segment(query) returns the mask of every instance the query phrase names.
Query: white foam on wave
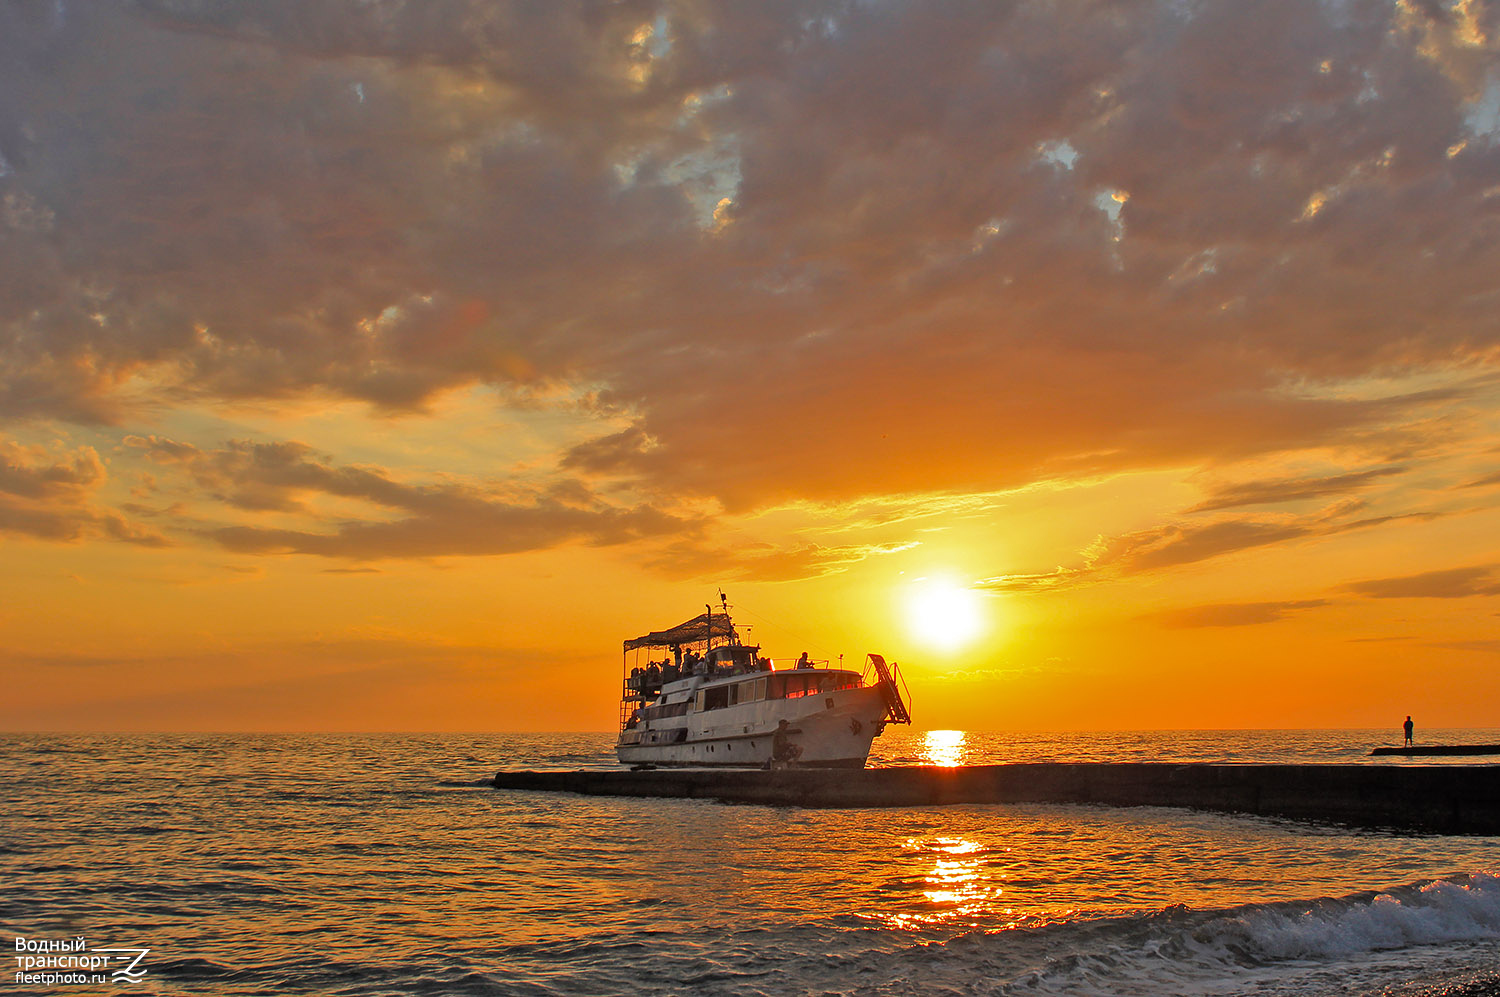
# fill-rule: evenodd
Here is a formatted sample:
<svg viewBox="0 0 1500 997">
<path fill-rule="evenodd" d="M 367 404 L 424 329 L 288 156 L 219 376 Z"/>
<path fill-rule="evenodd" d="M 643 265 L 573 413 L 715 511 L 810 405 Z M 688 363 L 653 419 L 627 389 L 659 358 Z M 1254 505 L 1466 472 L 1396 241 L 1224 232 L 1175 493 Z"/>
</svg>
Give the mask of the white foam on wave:
<svg viewBox="0 0 1500 997">
<path fill-rule="evenodd" d="M 1298 979 L 1317 984 L 1306 992 L 1325 993 L 1329 971 L 1344 975 L 1403 973 L 1438 957 L 1446 946 L 1500 938 L 1500 876 L 1486 873 L 1456 876 L 1372 894 L 1301 904 L 1254 905 L 1228 912 L 1195 916 L 1178 908 L 1143 922 L 1127 918 L 1118 924 L 1124 937 L 1112 945 L 1082 944 L 1062 958 L 1052 958 L 1044 969 L 998 985 L 993 992 L 1072 995 L 1221 994 L 1255 992 L 1292 994 L 1305 992 Z"/>
<path fill-rule="evenodd" d="M 1297 913 L 1266 909 L 1256 910 L 1222 922 L 1225 941 L 1241 938 L 1251 954 L 1270 959 L 1322 959 L 1393 948 L 1500 937 L 1500 876 L 1478 874 L 1382 893 L 1367 901 L 1343 901 Z"/>
</svg>

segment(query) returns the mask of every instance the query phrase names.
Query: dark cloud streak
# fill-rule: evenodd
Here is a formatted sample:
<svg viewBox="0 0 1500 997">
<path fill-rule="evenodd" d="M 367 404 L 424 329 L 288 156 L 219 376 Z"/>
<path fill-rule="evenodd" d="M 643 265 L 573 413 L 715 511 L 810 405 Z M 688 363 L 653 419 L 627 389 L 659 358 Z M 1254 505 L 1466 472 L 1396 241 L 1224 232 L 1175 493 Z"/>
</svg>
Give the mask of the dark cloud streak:
<svg viewBox="0 0 1500 997">
<path fill-rule="evenodd" d="M 1394 516 L 1358 516 L 1364 506 L 1354 499 L 1309 514 L 1227 518 L 1204 522 L 1181 520 L 1110 537 L 1100 536 L 1081 556 L 1081 564 L 1045 572 L 1013 573 L 980 581 L 979 587 L 1004 592 L 1041 592 L 1063 590 L 1103 581 L 1162 571 L 1257 549 L 1315 541 L 1351 532 L 1378 528 L 1395 522 L 1432 520 L 1442 514 L 1430 512 L 1411 513 Z"/>
<path fill-rule="evenodd" d="M 1150 617 L 1170 628 L 1220 628 L 1268 624 L 1281 621 L 1294 613 L 1328 605 L 1328 601 L 1323 599 L 1221 604 L 1190 607 L 1161 612 Z"/>
<path fill-rule="evenodd" d="M 1282 503 L 1344 494 L 1362 489 L 1382 478 L 1402 473 L 1407 468 L 1400 466 L 1390 466 L 1321 477 L 1286 478 L 1216 485 L 1208 488 L 1209 498 L 1186 511 L 1191 512 L 1213 511 L 1244 506 Z"/>
<path fill-rule="evenodd" d="M 253 554 L 303 554 L 359 560 L 505 554 L 549 548 L 575 541 L 603 547 L 670 533 L 692 532 L 697 523 L 646 504 L 628 508 L 610 504 L 582 485 L 557 485 L 543 492 L 512 486 L 491 488 L 457 483 L 417 485 L 394 480 L 385 469 L 338 465 L 306 444 L 293 441 L 260 442 L 234 441 L 212 451 L 157 437 L 128 437 L 127 445 L 165 470 L 176 471 L 191 479 L 200 491 L 236 509 L 252 513 L 299 513 L 325 525 L 331 518 L 310 507 L 311 501 L 324 496 L 365 501 L 375 507 L 356 519 L 347 515 L 334 519 L 332 532 L 238 524 L 200 527 L 199 532 L 233 552 Z M 389 519 L 386 510 L 397 510 L 401 518 Z"/>
<path fill-rule="evenodd" d="M 1483 565 L 1425 572 L 1411 575 L 1368 580 L 1349 584 L 1345 589 L 1357 594 L 1374 598 L 1422 598 L 1453 599 L 1500 594 L 1500 569 L 1493 565 Z"/>
</svg>

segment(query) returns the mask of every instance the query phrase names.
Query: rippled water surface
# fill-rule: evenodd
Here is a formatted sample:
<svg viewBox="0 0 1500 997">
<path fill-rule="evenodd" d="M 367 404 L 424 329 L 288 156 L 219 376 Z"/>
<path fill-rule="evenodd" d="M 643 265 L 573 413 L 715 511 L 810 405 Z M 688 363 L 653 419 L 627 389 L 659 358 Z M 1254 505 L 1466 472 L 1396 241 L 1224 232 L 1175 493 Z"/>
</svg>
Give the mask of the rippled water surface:
<svg viewBox="0 0 1500 997">
<path fill-rule="evenodd" d="M 1494 838 L 1395 835 L 1157 808 L 1114 809 L 1042 805 L 812 811 L 679 800 L 612 799 L 495 791 L 482 783 L 496 768 L 612 766 L 609 735 L 6 736 L 0 810 L 0 913 L 11 938 L 88 940 L 89 946 L 149 946 L 141 983 L 35 987 L 43 993 L 344 994 L 999 994 L 1428 994 L 1493 981 L 1500 961 L 1500 860 Z M 1015 736 L 887 732 L 872 764 L 954 764 L 1041 760 L 1357 761 L 1388 732 L 1218 732 Z M 1500 740 L 1500 733 L 1432 731 L 1431 740 Z"/>
</svg>

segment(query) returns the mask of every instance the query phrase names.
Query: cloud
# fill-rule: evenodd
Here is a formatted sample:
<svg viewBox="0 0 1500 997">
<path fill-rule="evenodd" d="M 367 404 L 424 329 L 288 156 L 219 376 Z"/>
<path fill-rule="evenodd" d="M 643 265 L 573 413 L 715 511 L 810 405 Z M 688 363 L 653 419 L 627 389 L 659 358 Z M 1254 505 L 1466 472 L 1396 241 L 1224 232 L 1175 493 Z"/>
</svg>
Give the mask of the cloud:
<svg viewBox="0 0 1500 997">
<path fill-rule="evenodd" d="M 23 445 L 0 439 L 0 533 L 58 542 L 73 542 L 101 538 L 150 547 L 168 546 L 166 537 L 130 521 L 117 512 L 99 506 L 94 497 L 108 477 L 105 467 L 93 447 L 80 447 L 71 452 L 58 453 L 46 447 Z"/>
<path fill-rule="evenodd" d="M 1494 365 L 1493 282 L 1500 246 L 1488 236 L 1500 150 L 1478 112 L 1496 63 L 1491 7 L 1474 22 L 1405 4 L 1128 5 L 981 4 L 935 16 L 921 3 L 506 5 L 450 0 L 398 5 L 276 0 L 257 4 L 140 0 L 99 5 L 4 4 L 0 25 L 0 417 L 137 425 L 152 406 L 218 407 L 247 400 L 359 399 L 383 413 L 425 413 L 443 393 L 484 382 L 512 405 L 555 390 L 587 395 L 598 408 L 576 416 L 594 439 L 559 456 L 556 476 L 752 509 L 802 499 L 835 504 L 877 494 L 990 492 L 1049 477 L 1194 464 L 1338 444 L 1411 425 L 1433 396 L 1355 397 L 1336 388 L 1371 374 Z M 1335 478 L 1227 487 L 1210 504 L 1340 494 L 1363 483 Z M 290 494 L 276 484 L 231 493 L 248 510 Z M 274 542 L 296 548 L 324 544 L 291 531 Z M 622 521 L 604 532 L 650 531 L 646 521 Z M 533 529 L 510 518 L 499 534 Z"/>
<path fill-rule="evenodd" d="M 1376 598 L 1432 598 L 1449 599 L 1500 594 L 1500 567 L 1493 565 L 1475 566 L 1431 571 L 1411 575 L 1368 580 L 1348 584 L 1345 589 L 1360 595 Z"/>
<path fill-rule="evenodd" d="M 701 539 L 687 539 L 671 543 L 649 558 L 646 563 L 654 570 L 673 577 L 710 578 L 725 581 L 747 579 L 763 582 L 786 581 L 822 576 L 844 570 L 850 565 L 875 556 L 895 553 L 917 547 L 918 543 L 826 545 L 808 542 L 783 545 L 754 541 L 726 545 Z"/>
<path fill-rule="evenodd" d="M 609 503 L 582 485 L 558 483 L 542 491 L 514 485 L 487 487 L 461 483 L 411 484 L 393 479 L 384 468 L 342 465 L 298 441 L 257 442 L 237 440 L 210 451 L 160 437 L 130 437 L 125 444 L 152 462 L 190 478 L 201 492 L 232 508 L 249 514 L 292 513 L 313 520 L 309 529 L 237 524 L 201 526 L 198 532 L 231 551 L 248 554 L 304 554 L 360 560 L 501 554 L 543 549 L 574 541 L 601 546 L 689 530 L 695 523 L 647 504 L 625 507 Z M 323 513 L 313 505 L 326 497 L 354 500 L 367 506 L 363 513 Z"/>
<path fill-rule="evenodd" d="M 1208 499 L 1186 511 L 1191 512 L 1212 511 L 1251 505 L 1274 504 L 1344 494 L 1361 489 L 1382 478 L 1402 473 L 1406 468 L 1402 466 L 1372 468 L 1332 476 L 1271 479 L 1247 482 L 1214 484 L 1208 488 Z"/>
<path fill-rule="evenodd" d="M 106 478 L 105 467 L 92 447 L 84 447 L 57 459 L 40 447 L 25 447 L 9 441 L 0 441 L 0 491 L 17 498 L 75 502 L 92 493 Z"/>
<path fill-rule="evenodd" d="M 1009 574 L 979 580 L 976 587 L 1005 592 L 1031 592 L 1048 591 L 1068 588 L 1094 580 L 1091 564 L 1072 568 L 1057 567 L 1053 572 L 1023 573 Z"/>
<path fill-rule="evenodd" d="M 364 522 L 342 525 L 332 533 L 229 525 L 211 530 L 206 534 L 232 552 L 252 554 L 303 554 L 364 559 L 492 555 L 545 549 L 578 539 L 592 546 L 614 545 L 679 529 L 682 522 L 652 510 L 581 512 L 542 502 L 533 507 L 511 507 L 493 503 L 477 502 L 454 505 L 443 519 L 419 515 L 392 523 Z"/>
<path fill-rule="evenodd" d="M 1055 674 L 1062 670 L 1063 663 L 1058 658 L 1045 661 L 1030 661 L 997 668 L 949 669 L 923 676 L 923 682 L 936 684 L 985 682 L 997 680 L 1013 680 L 1019 676 L 1034 675 L 1041 673 Z"/>
<path fill-rule="evenodd" d="M 300 496 L 313 492 L 366 500 L 381 505 L 394 506 L 411 505 L 419 494 L 392 481 L 382 472 L 366 468 L 333 466 L 327 456 L 316 453 L 309 445 L 294 441 L 256 442 L 238 440 L 212 451 L 203 451 L 190 444 L 156 437 L 126 436 L 122 442 L 158 464 L 180 466 L 188 471 L 206 495 L 239 508 L 252 511 L 297 511 L 303 508 Z"/>
<path fill-rule="evenodd" d="M 1171 628 L 1236 627 L 1277 622 L 1296 612 L 1327 605 L 1329 601 L 1322 599 L 1218 604 L 1189 607 L 1156 613 L 1150 617 Z"/>
<path fill-rule="evenodd" d="M 1451 649 L 1472 651 L 1492 655 L 1500 650 L 1500 640 L 1490 639 L 1476 639 L 1470 640 L 1435 641 L 1428 642 L 1429 646 Z"/>
<path fill-rule="evenodd" d="M 1301 519 L 1288 518 L 1275 520 L 1238 519 L 1193 526 L 1171 525 L 1117 537 L 1107 543 L 1097 564 L 1116 565 L 1126 573 L 1135 573 L 1192 563 L 1232 553 L 1304 538 L 1314 534 L 1320 527 L 1319 523 Z"/>
<path fill-rule="evenodd" d="M 1105 580 L 1160 571 L 1260 548 L 1314 540 L 1359 530 L 1372 529 L 1394 522 L 1432 519 L 1441 514 L 1430 512 L 1407 513 L 1395 516 L 1356 516 L 1364 507 L 1358 500 L 1349 500 L 1310 514 L 1223 518 L 1204 523 L 1181 520 L 1146 529 L 1098 539 L 1081 553 L 1081 564 L 1045 572 L 1005 574 L 980 581 L 979 586 L 999 591 L 1050 591 L 1070 588 Z"/>
<path fill-rule="evenodd" d="M 1362 506 L 1355 502 L 1339 505 L 1305 516 L 1229 519 L 1198 525 L 1174 524 L 1121 536 L 1104 543 L 1094 562 L 1096 566 L 1115 565 L 1125 574 L 1156 570 L 1205 560 L 1250 549 L 1374 528 L 1396 521 L 1429 520 L 1440 514 L 1429 512 L 1350 518 Z"/>
<path fill-rule="evenodd" d="M 656 443 L 637 425 L 620 432 L 596 438 L 574 446 L 564 453 L 559 466 L 566 470 L 579 470 L 596 474 L 603 474 L 617 471 L 627 466 L 634 459 L 648 452 Z"/>
<path fill-rule="evenodd" d="M 1500 484 L 1500 472 L 1495 472 L 1465 483 L 1460 487 L 1487 487 Z"/>
</svg>

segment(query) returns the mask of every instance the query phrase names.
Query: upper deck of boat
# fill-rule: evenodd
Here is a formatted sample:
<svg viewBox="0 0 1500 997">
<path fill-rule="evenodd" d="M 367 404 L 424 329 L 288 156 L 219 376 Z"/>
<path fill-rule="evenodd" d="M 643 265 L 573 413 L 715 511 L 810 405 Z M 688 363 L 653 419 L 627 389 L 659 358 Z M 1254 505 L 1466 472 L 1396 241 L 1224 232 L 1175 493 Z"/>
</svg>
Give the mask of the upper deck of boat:
<svg viewBox="0 0 1500 997">
<path fill-rule="evenodd" d="M 648 701 L 660 697 L 665 701 L 688 698 L 695 690 L 712 689 L 772 678 L 759 698 L 790 698 L 861 685 L 863 680 L 860 672 L 842 668 L 831 668 L 803 660 L 793 667 L 777 669 L 773 660 L 758 656 L 759 648 L 740 645 L 725 645 L 711 650 L 700 662 L 686 665 L 691 670 L 686 674 L 675 674 L 682 667 L 669 662 L 635 670 L 627 679 L 623 699 L 627 701 Z"/>
</svg>

